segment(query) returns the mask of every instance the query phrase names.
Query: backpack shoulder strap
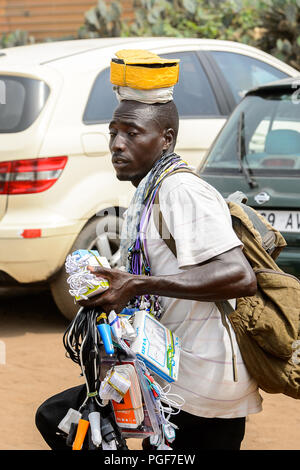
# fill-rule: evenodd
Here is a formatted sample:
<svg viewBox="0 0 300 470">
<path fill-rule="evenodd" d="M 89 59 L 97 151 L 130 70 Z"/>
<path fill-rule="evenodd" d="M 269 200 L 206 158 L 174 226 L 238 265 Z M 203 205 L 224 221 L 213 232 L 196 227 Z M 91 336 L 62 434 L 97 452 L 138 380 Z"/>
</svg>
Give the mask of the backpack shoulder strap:
<svg viewBox="0 0 300 470">
<path fill-rule="evenodd" d="M 229 301 L 226 300 L 222 301 L 214 302 L 220 312 L 221 318 L 222 323 L 227 332 L 230 341 L 232 357 L 233 378 L 234 382 L 238 382 L 237 373 L 237 361 L 235 351 L 234 352 L 233 339 L 231 333 L 230 328 L 226 319 L 226 317 L 230 315 L 234 310 Z"/>
<path fill-rule="evenodd" d="M 271 255 L 276 247 L 276 236 L 274 231 L 270 230 L 267 226 L 254 210 L 250 207 L 242 203 L 237 203 L 243 210 L 246 214 L 256 230 L 260 234 L 262 241 L 262 247 Z"/>
</svg>

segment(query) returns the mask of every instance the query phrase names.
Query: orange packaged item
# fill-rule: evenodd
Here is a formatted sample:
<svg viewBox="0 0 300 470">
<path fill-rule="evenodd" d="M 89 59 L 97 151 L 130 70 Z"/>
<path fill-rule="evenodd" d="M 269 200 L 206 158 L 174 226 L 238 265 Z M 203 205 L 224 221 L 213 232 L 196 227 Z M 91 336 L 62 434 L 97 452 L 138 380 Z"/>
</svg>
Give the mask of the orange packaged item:
<svg viewBox="0 0 300 470">
<path fill-rule="evenodd" d="M 75 438 L 73 445 L 72 450 L 81 450 L 89 427 L 88 415 L 88 411 L 85 411 L 79 421 Z"/>
<path fill-rule="evenodd" d="M 126 364 L 117 366 L 118 372 L 123 374 L 127 376 L 131 383 L 130 387 L 124 396 L 122 401 L 119 403 L 113 400 L 112 401 L 115 417 L 117 424 L 122 428 L 136 429 L 143 422 L 144 416 L 143 408 L 142 397 L 141 391 L 137 375 L 134 367 L 130 364 Z"/>
</svg>

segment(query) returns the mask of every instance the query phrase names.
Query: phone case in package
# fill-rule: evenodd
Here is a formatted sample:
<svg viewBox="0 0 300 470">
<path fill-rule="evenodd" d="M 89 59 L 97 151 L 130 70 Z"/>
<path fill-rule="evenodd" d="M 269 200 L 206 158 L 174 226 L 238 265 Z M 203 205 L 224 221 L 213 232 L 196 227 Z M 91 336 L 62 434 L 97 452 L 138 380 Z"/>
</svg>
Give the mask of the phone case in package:
<svg viewBox="0 0 300 470">
<path fill-rule="evenodd" d="M 151 371 L 158 375 L 168 382 L 175 382 L 178 378 L 180 354 L 180 340 L 178 336 L 174 334 L 151 315 L 145 311 L 136 311 L 134 318 L 134 327 L 136 331 L 136 337 L 131 344 L 131 350 L 135 353 L 137 358 L 142 360 Z"/>
<path fill-rule="evenodd" d="M 159 412 L 151 395 L 144 375 L 141 367 L 136 359 L 129 360 L 121 364 L 114 362 L 113 369 L 128 379 L 131 384 L 129 388 L 120 402 L 111 399 L 112 406 L 114 411 L 115 419 L 124 437 L 144 438 L 151 435 L 160 433 Z M 111 359 L 107 358 L 108 362 Z"/>
<path fill-rule="evenodd" d="M 114 369 L 124 376 L 125 375 L 131 384 L 128 390 L 125 394 L 121 402 L 112 401 L 116 421 L 120 428 L 136 429 L 142 422 L 144 417 L 142 399 L 142 395 L 137 375 L 132 364 L 124 364 L 115 367 Z"/>
</svg>

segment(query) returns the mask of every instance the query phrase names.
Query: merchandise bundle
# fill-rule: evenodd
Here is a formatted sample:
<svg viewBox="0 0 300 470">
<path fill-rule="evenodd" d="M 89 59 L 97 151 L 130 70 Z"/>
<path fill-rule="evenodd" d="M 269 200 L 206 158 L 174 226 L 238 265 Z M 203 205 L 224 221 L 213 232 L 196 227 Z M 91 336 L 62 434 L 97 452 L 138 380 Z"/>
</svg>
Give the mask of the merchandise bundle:
<svg viewBox="0 0 300 470">
<path fill-rule="evenodd" d="M 65 332 L 63 340 L 67 355 L 73 362 L 79 365 L 86 384 L 86 397 L 78 410 L 70 408 L 58 426 L 60 432 L 65 436 L 67 444 L 74 450 L 88 449 L 93 450 L 112 450 L 127 449 L 126 439 L 131 437 L 140 439 L 149 438 L 150 444 L 159 450 L 170 449 L 176 435 L 176 426 L 172 422 L 172 415 L 178 413 L 183 405 L 182 397 L 170 393 L 170 384 L 177 380 L 180 354 L 180 339 L 157 320 L 147 307 L 147 303 L 142 301 L 139 308 L 125 308 L 119 315 L 112 311 L 108 314 L 96 308 L 81 307 Z M 89 271 L 88 266 L 99 266 L 109 267 L 108 261 L 95 250 L 78 250 L 67 257 L 65 265 L 68 276 L 69 293 L 77 300 L 90 298 L 103 292 L 110 287 L 106 279 L 101 280 Z"/>
</svg>

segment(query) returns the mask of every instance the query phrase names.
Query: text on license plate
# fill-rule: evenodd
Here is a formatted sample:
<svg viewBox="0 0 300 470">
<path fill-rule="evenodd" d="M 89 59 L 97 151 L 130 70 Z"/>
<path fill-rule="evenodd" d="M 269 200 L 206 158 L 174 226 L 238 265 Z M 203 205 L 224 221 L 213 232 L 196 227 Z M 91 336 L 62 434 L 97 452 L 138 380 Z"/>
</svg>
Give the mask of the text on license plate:
<svg viewBox="0 0 300 470">
<path fill-rule="evenodd" d="M 261 215 L 265 217 L 268 222 L 279 231 L 290 232 L 300 232 L 300 211 L 283 211 L 261 210 L 257 210 Z"/>
</svg>

